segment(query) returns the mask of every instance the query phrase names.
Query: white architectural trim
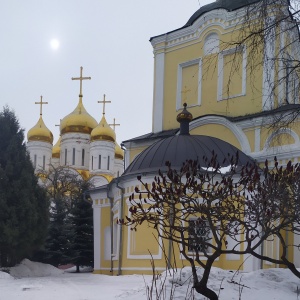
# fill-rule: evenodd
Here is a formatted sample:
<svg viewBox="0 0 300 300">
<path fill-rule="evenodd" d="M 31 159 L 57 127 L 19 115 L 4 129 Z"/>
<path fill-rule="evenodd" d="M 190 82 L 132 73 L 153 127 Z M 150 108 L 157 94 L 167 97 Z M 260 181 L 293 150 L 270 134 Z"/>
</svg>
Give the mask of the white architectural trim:
<svg viewBox="0 0 300 300">
<path fill-rule="evenodd" d="M 164 97 L 164 84 L 165 62 L 165 54 L 163 53 L 158 53 L 156 54 L 155 55 L 155 69 L 154 80 L 153 111 L 152 122 L 153 126 L 152 130 L 154 133 L 162 131 L 163 127 L 163 115 L 164 109 L 163 111 Z"/>
<path fill-rule="evenodd" d="M 247 55 L 246 46 L 242 46 L 244 47 L 233 48 L 224 50 L 219 53 L 218 64 L 218 91 L 217 100 L 219 101 L 237 97 L 244 96 L 246 95 L 247 71 Z M 241 93 L 226 97 L 223 97 L 223 92 L 224 70 L 224 57 L 227 55 L 235 54 L 233 53 L 241 53 L 243 54 L 242 63 L 242 91 Z"/>
<path fill-rule="evenodd" d="M 254 152 L 258 152 L 260 151 L 261 143 L 260 138 L 261 140 L 261 129 L 262 128 L 259 127 L 255 128 L 255 133 L 254 148 Z"/>
<path fill-rule="evenodd" d="M 94 269 L 100 269 L 101 263 L 101 206 L 93 204 L 93 219 L 94 239 Z"/>
<path fill-rule="evenodd" d="M 251 148 L 248 140 L 244 133 L 241 129 L 231 122 L 225 118 L 224 117 L 216 116 L 207 116 L 200 119 L 192 120 L 194 121 L 190 122 L 190 128 L 189 126 L 190 131 L 201 126 L 209 124 L 216 124 L 221 125 L 228 128 L 234 135 L 237 139 L 241 146 L 241 149 L 244 153 L 249 154 L 251 153 Z"/>
<path fill-rule="evenodd" d="M 198 70 L 198 86 L 197 105 L 200 106 L 201 104 L 202 84 L 202 60 L 203 59 L 200 58 L 182 63 L 178 65 L 177 78 L 177 84 L 176 103 L 176 111 L 183 109 L 182 108 L 182 89 L 183 91 L 182 82 L 182 74 L 183 68 L 195 65 L 198 65 L 199 69 Z M 188 107 L 192 107 L 195 106 L 195 105 L 191 105 Z"/>
<path fill-rule="evenodd" d="M 275 137 L 280 135 L 281 134 L 286 134 L 290 135 L 294 138 L 295 142 L 294 144 L 298 144 L 299 146 L 300 139 L 299 141 L 299 136 L 292 129 L 288 128 L 280 128 L 282 129 L 278 129 L 275 133 L 274 131 L 271 135 L 269 135 L 265 142 L 265 144 L 263 150 L 266 151 L 271 148 L 270 145 L 271 142 Z M 282 148 L 286 146 L 287 147 L 291 145 L 283 145 L 279 147 Z M 275 148 L 277 148 L 276 146 Z"/>
<path fill-rule="evenodd" d="M 269 110 L 274 108 L 274 83 L 275 73 L 273 59 L 275 56 L 275 42 L 276 44 L 275 32 L 276 28 L 272 28 L 269 33 L 265 38 L 264 57 L 263 72 L 262 95 L 262 110 Z M 275 17 L 271 17 L 271 23 Z"/>
<path fill-rule="evenodd" d="M 173 32 L 155 37 L 151 40 L 151 44 L 156 51 L 161 50 L 163 46 L 165 50 L 182 45 L 187 43 L 196 42 L 205 30 L 213 26 L 215 30 L 216 26 L 218 26 L 225 30 L 231 29 L 235 30 L 242 18 L 245 14 L 245 8 L 229 12 L 225 9 L 215 9 L 206 13 L 201 16 L 190 26 L 174 31 Z"/>
<path fill-rule="evenodd" d="M 280 105 L 284 103 L 285 95 L 286 97 L 285 88 L 285 79 L 283 82 L 283 78 L 285 77 L 284 63 L 283 62 L 284 57 L 284 53 L 282 53 L 283 48 L 284 50 L 285 40 L 285 24 L 286 23 L 282 22 L 280 24 L 280 50 L 279 48 L 281 59 L 279 59 L 278 64 L 278 104 Z"/>
</svg>

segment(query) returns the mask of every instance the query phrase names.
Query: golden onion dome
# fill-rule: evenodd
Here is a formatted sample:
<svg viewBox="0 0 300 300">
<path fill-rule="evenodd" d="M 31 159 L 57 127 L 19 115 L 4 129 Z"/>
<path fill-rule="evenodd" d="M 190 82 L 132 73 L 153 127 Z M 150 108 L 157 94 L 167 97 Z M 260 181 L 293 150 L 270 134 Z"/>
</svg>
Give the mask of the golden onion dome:
<svg viewBox="0 0 300 300">
<path fill-rule="evenodd" d="M 27 136 L 27 140 L 30 141 L 40 141 L 50 143 L 52 146 L 53 142 L 53 135 L 51 131 L 47 128 L 42 118 L 42 116 L 41 115 L 36 125 L 28 131 Z"/>
<path fill-rule="evenodd" d="M 124 152 L 118 144 L 119 143 L 116 143 L 115 150 L 115 157 L 116 159 L 120 159 L 123 160 L 124 156 Z"/>
<path fill-rule="evenodd" d="M 86 133 L 90 134 L 93 129 L 97 126 L 97 123 L 95 119 L 88 113 L 84 107 L 82 102 L 82 98 L 80 96 L 79 101 L 79 102 L 77 106 L 74 111 L 62 119 L 60 127 L 61 134 L 73 132 Z"/>
<path fill-rule="evenodd" d="M 91 141 L 102 140 L 115 142 L 116 138 L 116 135 L 114 131 L 108 124 L 106 120 L 104 114 L 99 124 L 92 130 L 91 135 Z"/>
<path fill-rule="evenodd" d="M 54 146 L 53 145 L 52 152 L 52 158 L 60 158 L 60 151 L 61 135 L 58 140 Z"/>
<path fill-rule="evenodd" d="M 177 120 L 178 122 L 185 121 L 190 121 L 188 122 L 192 121 L 193 117 L 191 113 L 186 110 L 187 104 L 185 103 L 183 104 L 184 108 L 177 116 Z"/>
</svg>

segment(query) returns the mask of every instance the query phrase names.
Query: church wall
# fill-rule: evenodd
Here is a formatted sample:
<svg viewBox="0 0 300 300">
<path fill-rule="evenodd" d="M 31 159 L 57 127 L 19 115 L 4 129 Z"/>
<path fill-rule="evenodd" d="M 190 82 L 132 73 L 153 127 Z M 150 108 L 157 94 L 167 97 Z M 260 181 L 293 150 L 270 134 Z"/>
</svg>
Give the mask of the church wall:
<svg viewBox="0 0 300 300">
<path fill-rule="evenodd" d="M 104 174 L 108 174 L 113 175 L 114 171 L 115 159 L 115 143 L 110 141 L 93 141 L 90 145 L 89 170 L 93 174 L 99 173 Z M 100 158 L 100 163 L 99 161 Z"/>
<path fill-rule="evenodd" d="M 36 171 L 41 170 L 47 170 L 49 169 L 49 165 L 51 161 L 52 153 L 52 144 L 44 142 L 36 141 L 29 141 L 27 144 L 27 149 L 30 155 L 30 158 L 33 165 Z"/>
<path fill-rule="evenodd" d="M 66 165 L 71 166 L 77 169 L 89 170 L 89 163 L 90 147 L 89 143 L 90 139 L 90 135 L 81 133 L 67 133 L 62 135 L 61 140 L 60 164 L 63 166 Z"/>
<path fill-rule="evenodd" d="M 234 56 L 240 55 L 241 60 L 241 64 L 247 61 L 247 51 L 242 49 L 236 54 L 228 49 L 224 50 L 221 54 L 210 54 L 203 57 L 204 38 L 208 33 L 215 32 L 223 39 L 232 38 L 232 32 L 223 35 L 219 33 L 224 29 L 216 26 L 211 26 L 208 30 L 203 32 L 202 39 L 190 46 L 182 45 L 176 52 L 169 48 L 165 52 L 164 67 L 164 118 L 163 129 L 176 128 L 176 111 L 182 107 L 182 103 L 186 100 L 190 110 L 194 117 L 205 114 L 216 113 L 230 116 L 243 115 L 259 111 L 261 110 L 261 94 L 256 91 L 261 89 L 262 81 L 262 74 L 256 74 L 255 89 L 251 85 L 249 77 L 244 70 L 247 66 L 231 66 L 230 61 Z M 233 77 L 234 85 L 236 90 L 229 100 L 222 100 L 218 99 L 218 90 L 223 90 L 223 97 L 226 99 L 228 95 L 224 95 L 224 90 L 226 86 L 226 81 L 229 76 Z M 182 96 L 182 92 L 186 83 L 194 83 L 194 86 L 186 86 L 186 90 L 191 90 Z M 176 109 L 174 109 L 174 99 L 177 99 Z M 237 73 L 233 73 L 233 68 L 239 69 Z M 235 84 L 239 77 L 241 82 L 240 84 Z M 258 99 L 255 103 L 253 99 Z M 191 77 L 189 79 L 183 76 Z M 201 102 L 201 107 L 198 106 Z M 192 106 L 197 105 L 197 108 Z M 222 63 L 220 63 L 222 57 Z"/>
</svg>

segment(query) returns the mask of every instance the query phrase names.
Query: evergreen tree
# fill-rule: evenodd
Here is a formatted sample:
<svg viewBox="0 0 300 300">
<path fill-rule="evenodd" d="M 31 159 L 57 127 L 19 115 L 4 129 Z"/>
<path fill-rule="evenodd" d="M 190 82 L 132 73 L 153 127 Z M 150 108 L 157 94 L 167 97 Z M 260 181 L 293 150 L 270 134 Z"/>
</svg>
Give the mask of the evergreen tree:
<svg viewBox="0 0 300 300">
<path fill-rule="evenodd" d="M 89 188 L 89 184 L 87 182 L 83 182 L 80 189 L 78 191 L 78 195 L 74 202 L 71 217 L 72 233 L 73 233 L 71 250 L 72 249 L 72 261 L 76 266 L 76 272 L 79 272 L 79 266 L 93 266 L 94 251 L 93 250 L 93 213 L 92 204 L 85 197 L 86 193 Z"/>
<path fill-rule="evenodd" d="M 49 203 L 45 192 L 39 185 L 24 142 L 24 134 L 14 113 L 8 107 L 4 107 L 0 114 L 0 262 L 1 266 L 8 266 L 13 265 L 32 253 L 40 247 L 43 243 L 45 238 L 48 222 Z"/>
<path fill-rule="evenodd" d="M 87 203 L 83 201 L 83 194 L 89 187 L 88 183 L 84 182 L 82 178 L 74 169 L 66 167 L 61 167 L 55 168 L 52 166 L 49 172 L 44 173 L 44 184 L 51 200 L 50 213 L 50 223 L 46 242 L 44 250 L 37 256 L 39 260 L 49 263 L 56 266 L 72 262 L 87 265 L 92 265 L 93 247 L 93 217 L 91 204 Z M 85 241 L 82 242 L 80 234 L 85 235 Z M 83 255 L 88 257 L 83 259 Z"/>
</svg>

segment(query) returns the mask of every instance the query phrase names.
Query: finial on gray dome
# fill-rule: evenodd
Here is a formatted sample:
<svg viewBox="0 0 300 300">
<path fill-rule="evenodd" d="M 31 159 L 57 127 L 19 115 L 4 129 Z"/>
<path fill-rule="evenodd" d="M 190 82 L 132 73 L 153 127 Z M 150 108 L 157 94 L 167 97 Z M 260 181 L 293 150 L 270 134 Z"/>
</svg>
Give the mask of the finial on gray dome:
<svg viewBox="0 0 300 300">
<path fill-rule="evenodd" d="M 193 118 L 192 114 L 186 110 L 187 105 L 185 102 L 183 105 L 184 107 L 182 111 L 177 116 L 177 120 L 180 124 L 180 135 L 189 135 L 189 124 L 190 122 Z"/>
</svg>

